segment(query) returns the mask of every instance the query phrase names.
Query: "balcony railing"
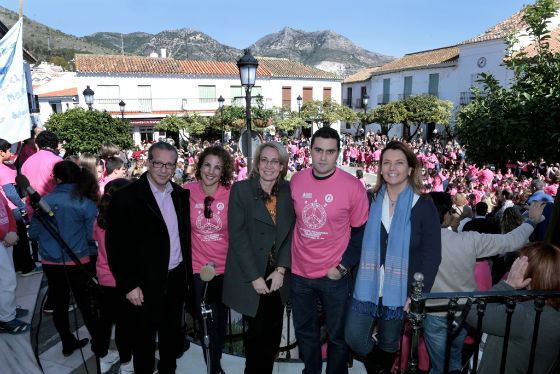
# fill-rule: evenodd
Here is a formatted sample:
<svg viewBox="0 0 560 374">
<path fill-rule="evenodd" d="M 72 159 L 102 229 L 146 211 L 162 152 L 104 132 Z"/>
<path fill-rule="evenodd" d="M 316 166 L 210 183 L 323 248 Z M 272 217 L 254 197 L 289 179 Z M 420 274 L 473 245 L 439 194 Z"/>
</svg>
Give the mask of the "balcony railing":
<svg viewBox="0 0 560 374">
<path fill-rule="evenodd" d="M 390 102 L 390 94 L 379 94 L 377 98 L 377 104 L 380 105 L 384 105 Z"/>
<path fill-rule="evenodd" d="M 195 97 L 197 98 L 94 98 L 93 108 L 99 110 L 105 110 L 109 112 L 120 112 L 119 102 L 122 100 L 126 103 L 125 112 L 153 113 L 151 112 L 167 111 L 171 112 L 178 111 L 210 111 L 218 109 L 218 104 L 217 99 Z M 234 105 L 245 106 L 245 97 L 227 98 L 224 103 L 226 105 Z M 272 98 L 265 98 L 263 102 L 264 109 L 272 108 Z M 252 106 L 258 105 L 256 99 L 252 99 Z"/>
<path fill-rule="evenodd" d="M 469 91 L 465 92 L 460 92 L 460 105 L 469 105 L 474 97 L 473 93 Z"/>
<path fill-rule="evenodd" d="M 353 107 L 352 106 L 352 98 L 347 98 L 349 99 L 343 99 L 343 106 Z"/>
</svg>

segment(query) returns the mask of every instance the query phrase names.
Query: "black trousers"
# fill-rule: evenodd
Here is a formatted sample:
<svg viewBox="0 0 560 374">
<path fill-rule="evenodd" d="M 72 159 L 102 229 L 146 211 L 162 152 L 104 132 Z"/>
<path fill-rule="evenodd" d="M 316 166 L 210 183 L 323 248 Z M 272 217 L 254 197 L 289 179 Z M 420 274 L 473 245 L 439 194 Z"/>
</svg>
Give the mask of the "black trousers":
<svg viewBox="0 0 560 374">
<path fill-rule="evenodd" d="M 77 305 L 83 317 L 86 326 L 92 338 L 91 343 L 93 352 L 99 355 L 98 340 L 98 325 L 99 321 L 95 313 L 91 307 L 91 300 L 92 292 L 88 286 L 88 275 L 76 265 L 55 265 L 43 264 L 43 269 L 48 281 L 48 291 L 49 297 L 53 306 L 53 320 L 56 328 L 60 336 L 63 346 L 71 344 L 75 338 L 70 330 L 69 323 L 69 314 L 68 309 L 70 293 L 71 289 Z M 91 273 L 92 264 L 88 263 L 84 265 Z"/>
<path fill-rule="evenodd" d="M 128 302 L 127 309 L 132 323 L 133 337 L 132 346 L 133 350 L 134 372 L 138 374 L 154 374 L 156 331 L 157 333 L 160 359 L 158 365 L 159 374 L 174 374 L 176 369 L 176 358 L 183 348 L 184 340 L 184 331 L 181 327 L 181 323 L 187 290 L 186 279 L 186 270 L 183 262 L 179 266 L 169 272 L 167 288 L 164 302 L 161 306 L 163 315 L 156 322 L 148 312 L 142 307 L 136 307 Z"/>
<path fill-rule="evenodd" d="M 106 355 L 109 348 L 113 324 L 115 324 L 115 341 L 121 362 L 125 363 L 130 361 L 132 357 L 132 331 L 130 322 L 124 312 L 125 308 L 125 302 L 129 303 L 119 291 L 115 287 L 101 286 L 102 292 L 99 296 L 100 319 L 99 324 L 99 355 L 102 357 Z"/>
<path fill-rule="evenodd" d="M 13 256 L 14 266 L 16 270 L 21 270 L 24 274 L 31 271 L 36 267 L 35 263 L 32 258 L 30 249 L 28 236 L 26 227 L 22 220 L 16 220 L 17 228 L 17 233 L 19 238 L 18 243 L 14 245 L 13 250 Z"/>
<path fill-rule="evenodd" d="M 279 292 L 276 291 L 270 294 L 260 296 L 259 306 L 255 317 L 242 316 L 247 324 L 247 330 L 244 337 L 245 353 L 246 359 L 245 374 L 251 374 L 256 373 L 260 374 L 267 373 L 272 373 L 275 358 L 280 345 L 283 321 L 283 313 L 284 309 Z"/>
</svg>

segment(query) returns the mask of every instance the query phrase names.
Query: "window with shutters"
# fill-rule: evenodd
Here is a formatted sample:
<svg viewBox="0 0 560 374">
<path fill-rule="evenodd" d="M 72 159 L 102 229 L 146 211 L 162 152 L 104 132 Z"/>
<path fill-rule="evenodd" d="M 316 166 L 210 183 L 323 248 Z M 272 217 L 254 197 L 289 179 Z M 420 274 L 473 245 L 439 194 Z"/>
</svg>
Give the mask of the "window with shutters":
<svg viewBox="0 0 560 374">
<path fill-rule="evenodd" d="M 323 90 L 323 100 L 327 99 L 325 98 L 330 98 L 331 96 L 331 87 L 324 87 Z"/>
<path fill-rule="evenodd" d="M 411 95 L 412 91 L 412 76 L 408 76 L 404 77 L 404 84 L 403 97 L 406 98 Z"/>
<path fill-rule="evenodd" d="M 286 106 L 291 109 L 291 87 L 289 86 L 283 86 L 282 89 L 282 106 Z"/>
<path fill-rule="evenodd" d="M 263 101 L 262 102 L 263 106 L 264 104 L 264 97 L 262 97 L 262 87 L 260 86 L 253 86 L 251 90 L 251 106 L 256 106 L 259 104 L 258 101 L 258 96 L 261 96 Z"/>
<path fill-rule="evenodd" d="M 139 111 L 144 113 L 148 113 L 152 112 L 152 105 L 151 86 L 149 85 L 138 85 L 138 97 Z"/>
<path fill-rule="evenodd" d="M 351 107 L 352 105 L 352 87 L 347 87 L 347 92 L 346 99 L 343 104 L 343 105 Z"/>
<path fill-rule="evenodd" d="M 198 86 L 199 90 L 199 103 L 212 103 L 216 101 L 216 87 L 214 86 L 200 85 Z"/>
<path fill-rule="evenodd" d="M 313 88 L 311 87 L 303 87 L 303 96 L 302 94 L 303 103 L 307 102 L 308 101 L 313 100 Z"/>
<path fill-rule="evenodd" d="M 389 102 L 390 100 L 390 78 L 386 78 L 388 79 L 383 79 L 383 91 L 382 104 L 385 104 Z"/>
<path fill-rule="evenodd" d="M 436 73 L 434 74 L 430 74 L 429 77 L 429 84 L 428 93 L 429 95 L 438 96 L 439 81 L 439 75 L 440 74 Z"/>
<path fill-rule="evenodd" d="M 244 99 L 243 101 L 244 96 L 243 87 L 241 86 L 230 86 L 230 90 L 231 104 L 233 106 L 243 106 L 244 104 Z"/>
<path fill-rule="evenodd" d="M 95 91 L 95 99 L 98 104 L 118 104 L 120 101 L 120 85 L 98 85 Z"/>
</svg>

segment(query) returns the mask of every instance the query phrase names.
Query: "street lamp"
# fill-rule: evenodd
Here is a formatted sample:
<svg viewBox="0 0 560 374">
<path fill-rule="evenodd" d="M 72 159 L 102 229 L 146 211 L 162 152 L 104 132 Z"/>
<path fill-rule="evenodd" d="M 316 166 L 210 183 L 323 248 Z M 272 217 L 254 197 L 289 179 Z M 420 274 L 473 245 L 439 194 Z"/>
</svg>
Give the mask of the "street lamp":
<svg viewBox="0 0 560 374">
<path fill-rule="evenodd" d="M 239 69 L 241 83 L 244 88 L 245 86 L 246 104 L 246 111 L 247 133 L 247 152 L 248 166 L 247 171 L 251 172 L 252 163 L 251 140 L 252 140 L 251 131 L 251 89 L 255 84 L 257 68 L 259 64 L 257 60 L 251 55 L 249 49 L 246 49 L 244 55 L 238 60 L 237 65 Z"/>
<path fill-rule="evenodd" d="M 124 122 L 124 118 L 125 106 L 126 105 L 124 101 L 122 99 L 119 103 L 121 115 L 122 122 Z"/>
<path fill-rule="evenodd" d="M 301 119 L 301 113 L 302 99 L 301 95 L 298 95 L 297 100 L 298 110 L 298 114 L 300 121 Z M 301 124 L 298 128 L 298 136 L 301 136 L 302 128 Z"/>
<path fill-rule="evenodd" d="M 224 138 L 224 130 L 223 111 L 223 107 L 225 99 L 220 95 L 219 99 L 218 97 L 218 102 L 221 116 L 222 132 L 222 147 L 225 143 Z"/>
<path fill-rule="evenodd" d="M 92 110 L 92 107 L 94 99 L 94 91 L 90 88 L 89 84 L 86 89 L 83 91 L 83 95 L 86 103 L 88 106 L 89 110 Z"/>
<path fill-rule="evenodd" d="M 369 99 L 369 95 L 365 94 L 363 94 L 362 99 L 364 111 L 364 121 L 363 125 L 364 135 L 364 141 L 366 138 L 366 120 L 367 106 Z"/>
</svg>

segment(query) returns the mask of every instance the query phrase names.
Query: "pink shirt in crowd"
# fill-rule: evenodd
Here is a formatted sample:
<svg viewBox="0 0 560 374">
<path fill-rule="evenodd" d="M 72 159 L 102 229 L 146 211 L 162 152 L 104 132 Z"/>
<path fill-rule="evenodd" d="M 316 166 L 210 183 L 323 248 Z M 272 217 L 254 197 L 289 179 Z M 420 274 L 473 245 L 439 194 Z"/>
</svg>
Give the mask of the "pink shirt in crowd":
<svg viewBox="0 0 560 374">
<path fill-rule="evenodd" d="M 53 152 L 46 150 L 41 150 L 28 158 L 23 165 L 20 172 L 27 177 L 31 186 L 35 190 L 43 197 L 52 192 L 56 184 L 52 173 L 54 165 L 63 160 Z M 26 205 L 26 210 L 29 216 L 31 217 L 33 211 L 29 202 Z"/>
<path fill-rule="evenodd" d="M 93 233 L 93 238 L 97 243 L 98 255 L 96 265 L 96 269 L 97 275 L 99 282 L 102 286 L 112 287 L 116 287 L 116 282 L 114 277 L 109 267 L 108 263 L 106 250 L 105 243 L 105 230 L 99 227 L 96 219 L 94 222 Z"/>
<path fill-rule="evenodd" d="M 165 191 L 161 192 L 157 187 L 153 185 L 149 178 L 148 179 L 151 189 L 161 213 L 165 222 L 170 241 L 170 253 L 168 269 L 171 270 L 178 266 L 183 260 L 182 256 L 177 217 L 171 194 L 173 187 L 169 181 L 166 185 Z"/>
<path fill-rule="evenodd" d="M 7 201 L 4 197 L 0 195 L 0 240 L 3 240 L 7 233 L 13 231 L 17 231 L 16 223 L 12 213 L 8 206 Z"/>
<path fill-rule="evenodd" d="M 339 264 L 349 242 L 351 227 L 359 227 L 367 221 L 369 207 L 368 198 L 360 181 L 353 176 L 337 168 L 334 174 L 325 180 L 319 180 L 312 176 L 312 167 L 296 173 L 292 178 L 290 184 L 292 197 L 296 214 L 296 222 L 292 242 L 292 273 L 308 278 L 319 278 L 325 276 L 329 268 L 334 267 Z"/>
<path fill-rule="evenodd" d="M 0 163 L 0 191 L 1 195 L 5 198 L 10 209 L 15 209 L 18 207 L 10 201 L 5 194 L 4 190 L 1 187 L 7 184 L 15 184 L 15 178 L 17 175 L 17 171 L 14 165 L 10 165 L 2 163 Z"/>
<path fill-rule="evenodd" d="M 225 266 L 229 243 L 228 226 L 228 206 L 230 190 L 220 185 L 213 196 L 214 200 L 211 204 L 212 218 L 206 219 L 204 215 L 204 200 L 206 196 L 201 187 L 201 181 L 185 184 L 184 188 L 190 190 L 190 208 L 191 230 L 192 256 L 193 273 L 200 273 L 200 268 L 212 261 L 216 266 L 216 274 L 223 274 L 225 270 Z"/>
</svg>

